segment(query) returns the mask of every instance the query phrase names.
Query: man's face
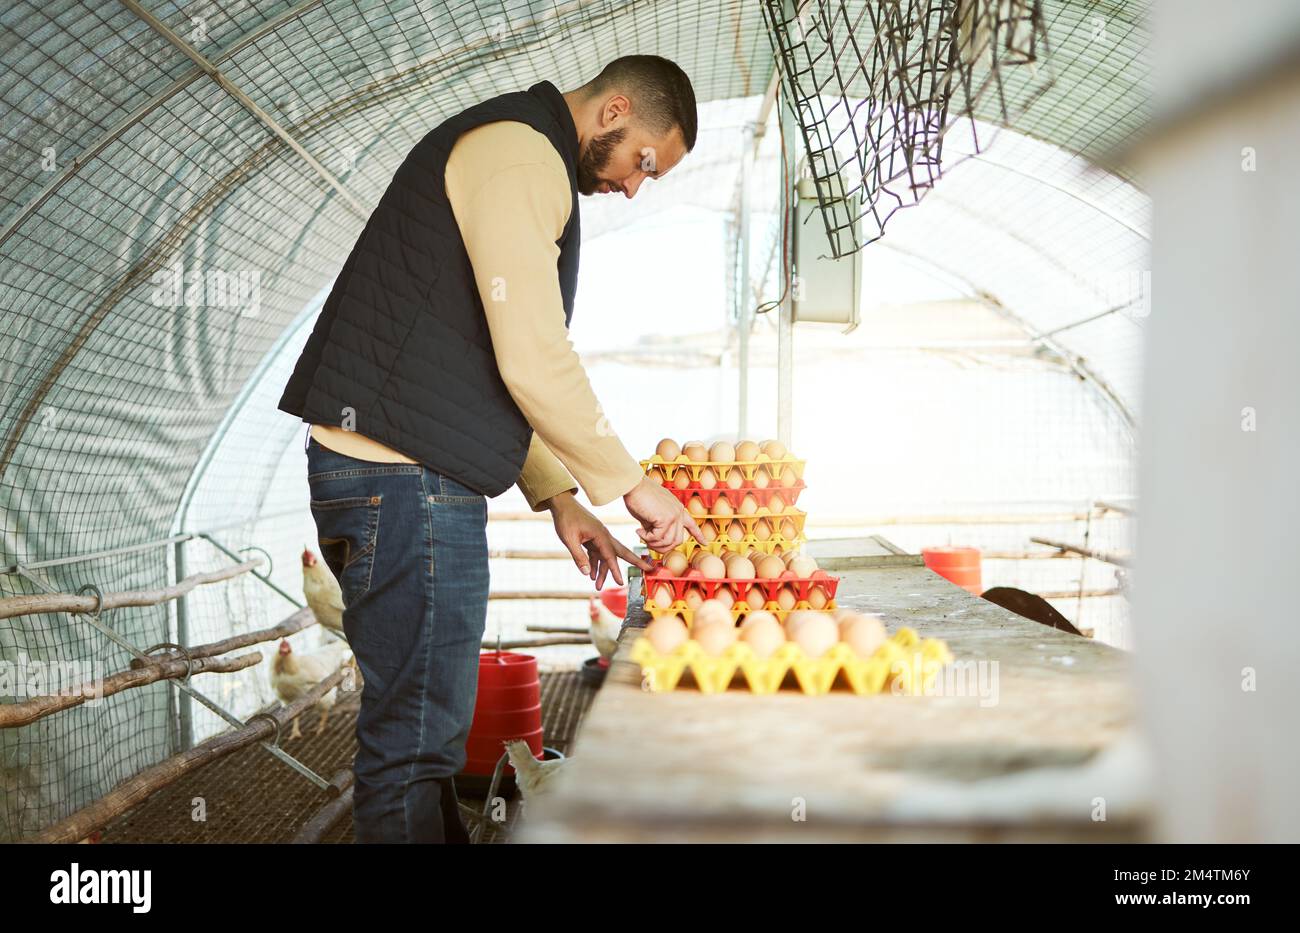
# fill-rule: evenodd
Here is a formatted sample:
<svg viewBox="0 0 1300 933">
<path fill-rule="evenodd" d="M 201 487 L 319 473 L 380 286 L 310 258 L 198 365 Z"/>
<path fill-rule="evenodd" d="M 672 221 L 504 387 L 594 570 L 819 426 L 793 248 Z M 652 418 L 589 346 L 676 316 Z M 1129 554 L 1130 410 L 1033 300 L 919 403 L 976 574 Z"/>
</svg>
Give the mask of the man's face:
<svg viewBox="0 0 1300 933">
<path fill-rule="evenodd" d="M 657 138 L 631 120 L 615 120 L 615 125 L 590 139 L 580 153 L 577 173 L 578 191 L 584 195 L 619 192 L 632 199 L 646 178 L 661 178 L 687 154 L 681 132 L 676 128 Z"/>
</svg>

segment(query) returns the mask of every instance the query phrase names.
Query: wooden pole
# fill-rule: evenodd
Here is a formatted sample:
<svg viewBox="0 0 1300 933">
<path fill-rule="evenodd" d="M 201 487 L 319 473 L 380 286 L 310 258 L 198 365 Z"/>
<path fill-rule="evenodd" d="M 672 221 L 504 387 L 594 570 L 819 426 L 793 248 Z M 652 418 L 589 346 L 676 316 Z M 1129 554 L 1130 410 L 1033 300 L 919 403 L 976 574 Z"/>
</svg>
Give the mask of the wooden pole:
<svg viewBox="0 0 1300 933">
<path fill-rule="evenodd" d="M 66 818 L 48 827 L 32 840 L 39 843 L 70 843 L 87 837 L 95 830 L 101 829 L 117 816 L 137 806 L 159 789 L 233 752 L 257 742 L 272 739 L 276 732 L 312 706 L 343 680 L 348 665 L 343 665 L 293 704 L 259 715 L 240 728 L 214 737 L 140 772 L 119 784 L 107 794 Z"/>
<path fill-rule="evenodd" d="M 306 607 L 294 613 L 275 626 L 268 628 L 240 634 L 215 642 L 189 648 L 188 653 L 191 658 L 210 657 L 264 642 L 281 639 L 314 625 L 317 621 L 311 609 Z M 175 651 L 169 651 L 154 656 L 157 661 L 184 657 Z M 134 658 L 131 663 L 132 668 L 144 667 L 147 663 Z"/>
<path fill-rule="evenodd" d="M 184 677 L 189 667 L 183 659 L 173 657 L 157 663 L 114 674 L 104 679 L 98 684 L 94 681 L 85 682 L 75 692 L 31 698 L 17 703 L 0 705 L 0 728 L 13 728 L 27 725 L 36 720 L 83 704 L 88 701 L 113 695 L 126 690 L 148 685 L 162 680 Z M 194 660 L 193 673 L 234 672 L 259 664 L 263 656 L 258 652 L 251 652 L 232 658 L 199 658 Z"/>
<path fill-rule="evenodd" d="M 486 641 L 482 643 L 482 649 L 495 650 L 499 647 L 503 650 L 561 645 L 588 645 L 592 643 L 589 635 L 573 635 L 569 636 L 558 635 L 540 638 L 503 641 L 498 644 L 496 641 Z"/>
<path fill-rule="evenodd" d="M 199 585 L 223 581 L 247 572 L 263 563 L 260 557 L 236 565 L 209 572 L 195 574 L 167 587 L 149 590 L 104 594 L 102 609 L 151 606 L 180 597 Z M 97 610 L 97 597 L 57 593 L 0 598 L 0 619 L 39 613 L 61 612 L 90 614 Z"/>
</svg>

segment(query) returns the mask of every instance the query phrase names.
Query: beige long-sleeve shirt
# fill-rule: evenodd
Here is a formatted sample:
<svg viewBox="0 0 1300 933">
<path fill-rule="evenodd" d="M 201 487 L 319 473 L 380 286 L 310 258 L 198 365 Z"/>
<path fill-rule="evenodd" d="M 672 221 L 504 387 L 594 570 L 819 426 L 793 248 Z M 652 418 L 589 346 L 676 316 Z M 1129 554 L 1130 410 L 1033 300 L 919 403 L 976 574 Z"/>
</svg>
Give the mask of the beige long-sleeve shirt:
<svg viewBox="0 0 1300 933">
<path fill-rule="evenodd" d="M 453 148 L 446 167 L 445 188 L 477 279 L 498 366 L 508 391 L 535 431 L 518 484 L 534 511 L 559 492 L 574 491 L 574 476 L 594 505 L 603 505 L 627 493 L 640 481 L 644 473 L 609 426 L 567 333 L 557 271 L 558 241 L 572 209 L 568 179 L 563 160 L 545 136 L 523 123 L 501 120 L 464 133 Z M 311 431 L 319 443 L 350 456 L 382 462 L 415 462 L 410 458 L 360 434 L 317 424 Z"/>
</svg>

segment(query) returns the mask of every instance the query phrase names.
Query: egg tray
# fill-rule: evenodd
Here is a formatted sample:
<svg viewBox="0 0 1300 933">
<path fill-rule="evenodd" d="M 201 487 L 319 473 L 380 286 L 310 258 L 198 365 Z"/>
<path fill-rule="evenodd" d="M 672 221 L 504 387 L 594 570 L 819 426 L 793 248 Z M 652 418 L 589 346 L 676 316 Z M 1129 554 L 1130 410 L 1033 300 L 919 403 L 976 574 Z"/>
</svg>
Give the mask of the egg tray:
<svg viewBox="0 0 1300 933">
<path fill-rule="evenodd" d="M 789 674 L 799 690 L 808 695 L 827 694 L 839 680 L 857 695 L 872 695 L 887 691 L 916 696 L 929 690 L 942 668 L 954 660 L 945 642 L 935 639 L 921 639 L 913 629 L 904 627 L 884 642 L 869 658 L 859 658 L 846 643 L 838 643 L 820 658 L 809 658 L 795 642 L 785 642 L 769 658 L 758 658 L 745 642 L 734 643 L 721 656 L 709 656 L 694 639 L 686 641 L 665 656 L 658 653 L 644 635 L 635 639 L 629 657 L 642 668 L 642 689 L 657 693 L 687 686 L 683 676 L 689 671 L 695 687 L 703 694 L 716 694 L 728 690 L 738 675 L 753 694 L 772 694 L 781 689 Z"/>
<path fill-rule="evenodd" d="M 658 467 L 667 481 L 671 482 L 679 469 L 687 470 L 693 482 L 698 483 L 703 470 L 711 467 L 716 472 L 720 469 L 739 468 L 746 483 L 752 484 L 758 468 L 780 467 L 779 473 L 786 467 L 791 468 L 797 480 L 802 480 L 806 461 L 790 457 L 780 458 L 770 458 L 760 453 L 755 460 L 745 461 L 691 461 L 683 455 L 671 461 L 666 461 L 656 454 L 649 459 L 640 461 L 643 471 L 648 474 L 650 469 Z M 775 488 L 793 488 L 781 487 L 777 478 L 773 476 Z"/>
<path fill-rule="evenodd" d="M 833 601 L 840 579 L 828 574 L 821 577 L 798 578 L 793 576 L 773 579 L 729 578 L 706 579 L 701 575 L 674 576 L 652 572 L 644 578 L 643 594 L 649 596 L 651 587 L 668 586 L 673 594 L 674 603 L 684 599 L 687 588 L 693 586 L 700 589 L 705 600 L 714 598 L 719 588 L 725 584 L 738 602 L 744 600 L 754 587 L 761 589 L 769 602 L 775 601 L 780 590 L 784 587 L 792 587 L 797 601 L 806 602 L 814 585 L 820 587 L 828 598 Z"/>
<path fill-rule="evenodd" d="M 698 496 L 711 513 L 719 499 L 726 499 L 734 509 L 739 509 L 746 495 L 752 495 L 760 507 L 769 508 L 771 498 L 778 493 L 782 494 L 788 507 L 794 506 L 803 490 L 807 488 L 804 480 L 800 479 L 792 486 L 772 485 L 760 488 L 747 483 L 739 488 L 721 486 L 705 489 L 697 482 L 692 482 L 685 488 L 678 488 L 670 482 L 664 482 L 664 487 L 676 496 L 684 506 L 688 505 L 692 496 Z"/>
<path fill-rule="evenodd" d="M 689 558 L 698 549 L 703 549 L 720 557 L 725 551 L 747 556 L 751 551 L 756 549 L 765 554 L 784 553 L 798 549 L 807 539 L 802 534 L 791 540 L 787 540 L 776 532 L 767 539 L 761 541 L 750 535 L 739 541 L 734 541 L 725 535 L 720 535 L 707 545 L 700 545 L 693 536 L 687 535 L 683 543 L 677 546 L 674 550 Z M 669 552 L 658 552 L 651 549 L 647 552 L 655 559 L 660 560 Z"/>
<path fill-rule="evenodd" d="M 657 606 L 652 599 L 644 602 L 644 610 L 654 619 L 676 615 L 682 618 L 688 628 L 692 627 L 695 611 L 683 600 L 677 600 L 668 606 Z M 791 612 L 806 610 L 830 613 L 838 608 L 832 598 L 820 609 L 815 609 L 807 600 L 799 600 L 791 609 L 782 609 L 776 601 L 768 601 L 761 610 L 770 613 L 783 623 Z M 739 625 L 747 614 L 758 611 L 745 604 L 736 603 L 729 610 L 734 622 Z"/>
<path fill-rule="evenodd" d="M 732 521 L 740 522 L 745 531 L 744 538 L 753 537 L 757 539 L 754 530 L 759 520 L 765 520 L 773 527 L 769 535 L 778 534 L 779 525 L 788 519 L 795 527 L 795 538 L 803 537 L 806 520 L 806 513 L 796 509 L 792 509 L 782 513 L 771 514 L 766 508 L 761 508 L 758 512 L 747 515 L 691 515 L 702 530 L 704 522 L 711 522 L 721 536 L 721 528 L 728 527 Z"/>
</svg>

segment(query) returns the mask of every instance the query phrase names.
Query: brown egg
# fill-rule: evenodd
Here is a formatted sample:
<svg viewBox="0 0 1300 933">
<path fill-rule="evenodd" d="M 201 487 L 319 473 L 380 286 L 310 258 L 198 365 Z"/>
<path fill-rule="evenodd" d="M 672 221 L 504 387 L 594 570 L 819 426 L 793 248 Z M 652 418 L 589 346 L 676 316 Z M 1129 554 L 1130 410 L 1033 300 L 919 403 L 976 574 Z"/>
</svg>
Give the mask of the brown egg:
<svg viewBox="0 0 1300 933">
<path fill-rule="evenodd" d="M 755 575 L 755 568 L 752 562 L 747 558 L 737 554 L 729 558 L 726 562 L 727 577 L 734 579 L 753 579 Z"/>
<path fill-rule="evenodd" d="M 776 600 L 780 609 L 787 610 L 792 610 L 797 602 L 795 591 L 790 586 L 782 586 L 778 591 Z"/>
<path fill-rule="evenodd" d="M 774 616 L 767 612 L 757 611 L 748 614 L 740 630 L 740 640 L 749 646 L 757 658 L 770 658 L 786 640 L 785 635 L 780 624 Z"/>
<path fill-rule="evenodd" d="M 810 588 L 808 596 L 808 602 L 811 608 L 815 610 L 819 610 L 823 609 L 827 606 L 829 599 L 824 589 L 819 586 L 814 586 Z"/>
<path fill-rule="evenodd" d="M 646 628 L 645 634 L 654 649 L 660 654 L 668 654 L 690 638 L 686 624 L 677 616 L 666 616 L 652 621 Z"/>
<path fill-rule="evenodd" d="M 708 511 L 701 498 L 697 495 L 692 495 L 687 503 L 687 510 L 693 517 L 700 518 L 708 514 Z"/>
<path fill-rule="evenodd" d="M 653 594 L 652 599 L 656 606 L 661 608 L 665 608 L 671 605 L 674 601 L 673 588 L 666 584 L 659 584 L 653 590 Z"/>
<path fill-rule="evenodd" d="M 814 658 L 821 657 L 839 641 L 839 633 L 836 624 L 829 614 L 806 611 L 808 617 L 796 627 L 792 640 L 796 641 L 808 656 Z"/>
<path fill-rule="evenodd" d="M 705 653 L 714 657 L 722 655 L 737 639 L 737 631 L 733 626 L 714 623 L 695 630 L 692 634 L 694 639 Z"/>
<path fill-rule="evenodd" d="M 752 515 L 757 513 L 759 506 L 756 498 L 751 494 L 746 494 L 742 500 L 739 510 L 739 515 Z"/>
<path fill-rule="evenodd" d="M 746 605 L 753 610 L 763 609 L 766 603 L 766 597 L 762 589 L 757 586 L 751 586 L 746 596 Z"/>
<path fill-rule="evenodd" d="M 814 559 L 805 555 L 793 555 L 789 563 L 789 567 L 799 579 L 806 579 L 811 577 L 812 573 L 818 569 Z"/>
<path fill-rule="evenodd" d="M 698 568 L 703 574 L 706 579 L 715 580 L 724 578 L 727 574 L 725 565 L 721 558 L 712 554 L 708 554 L 698 563 Z"/>
<path fill-rule="evenodd" d="M 700 525 L 701 534 L 706 544 L 711 543 L 719 536 L 713 522 L 705 522 Z"/>
<path fill-rule="evenodd" d="M 684 489 L 688 488 L 691 482 L 690 472 L 684 468 L 680 468 L 675 471 L 672 482 L 675 488 L 680 489 Z"/>
<path fill-rule="evenodd" d="M 715 502 L 713 508 L 713 515 L 721 517 L 730 517 L 734 514 L 734 510 L 729 500 L 723 496 L 719 496 Z"/>
<path fill-rule="evenodd" d="M 688 586 L 684 593 L 684 599 L 687 607 L 693 611 L 697 609 L 704 601 L 703 595 L 699 588 L 694 586 Z"/>
<path fill-rule="evenodd" d="M 777 579 L 786 568 L 778 556 L 772 555 L 766 555 L 756 565 L 755 569 L 757 578 L 762 579 Z"/>
<path fill-rule="evenodd" d="M 792 487 L 797 484 L 798 479 L 791 467 L 787 466 L 782 471 L 780 475 L 780 485 L 784 487 Z"/>
<path fill-rule="evenodd" d="M 774 493 L 769 499 L 767 507 L 772 514 L 777 515 L 781 514 L 786 510 L 787 506 L 786 502 L 779 493 Z"/>
<path fill-rule="evenodd" d="M 854 613 L 840 621 L 838 628 L 840 640 L 847 644 L 859 657 L 867 658 L 873 655 L 888 638 L 884 623 L 875 615 Z"/>
<path fill-rule="evenodd" d="M 788 453 L 787 448 L 778 440 L 774 439 L 763 441 L 760 446 L 761 450 L 771 458 L 777 460 L 781 459 L 786 457 Z"/>
<path fill-rule="evenodd" d="M 697 462 L 703 462 L 708 460 L 708 452 L 706 447 L 699 441 L 688 441 L 682 448 L 682 452 L 690 461 Z"/>
<path fill-rule="evenodd" d="M 740 624 L 740 629 L 743 631 L 747 626 L 760 623 L 764 620 L 778 621 L 775 615 L 765 610 L 755 610 L 745 614 Z"/>
<path fill-rule="evenodd" d="M 772 535 L 772 528 L 770 522 L 765 518 L 760 518 L 753 524 L 753 533 L 755 538 L 760 541 L 767 541 Z"/>
<path fill-rule="evenodd" d="M 682 453 L 681 448 L 675 441 L 670 438 L 664 438 L 658 444 L 656 448 L 656 454 L 662 459 L 666 461 L 673 461 Z"/>
<path fill-rule="evenodd" d="M 712 489 L 716 487 L 717 483 L 717 476 L 712 467 L 707 467 L 700 471 L 699 483 L 702 488 L 707 489 Z"/>
<path fill-rule="evenodd" d="M 771 479 L 771 475 L 766 467 L 759 467 L 754 471 L 753 484 L 755 488 L 764 489 L 770 485 Z"/>
<path fill-rule="evenodd" d="M 713 444 L 709 451 L 709 460 L 715 463 L 722 463 L 731 462 L 736 460 L 736 453 L 735 448 L 731 443 L 724 441 L 720 441 Z"/>
<path fill-rule="evenodd" d="M 718 587 L 713 598 L 719 603 L 724 605 L 729 611 L 735 602 L 734 595 L 726 585 L 723 585 Z"/>
<path fill-rule="evenodd" d="M 811 610 L 797 610 L 788 614 L 785 620 L 784 626 L 788 640 L 794 640 L 799 627 L 811 619 L 816 618 L 824 614 L 810 611 Z"/>
<path fill-rule="evenodd" d="M 657 483 L 662 484 L 667 480 L 662 469 L 658 467 L 651 467 L 646 474 L 648 478 Z"/>
<path fill-rule="evenodd" d="M 750 462 L 754 461 L 760 452 L 760 448 L 758 444 L 752 441 L 743 441 L 736 445 L 735 452 L 735 460 L 745 462 Z"/>
<path fill-rule="evenodd" d="M 780 535 L 787 541 L 794 541 L 798 536 L 797 526 L 793 520 L 786 518 L 780 522 Z"/>
<path fill-rule="evenodd" d="M 744 476 L 741 470 L 736 467 L 732 467 L 726 473 L 726 485 L 732 489 L 740 489 L 744 484 Z"/>
<path fill-rule="evenodd" d="M 724 624 L 728 626 L 735 625 L 728 607 L 715 599 L 709 599 L 704 601 L 694 610 L 692 622 L 692 630 L 695 631 L 708 624 Z"/>
<path fill-rule="evenodd" d="M 727 535 L 733 541 L 741 541 L 745 536 L 745 529 L 743 524 L 735 519 L 733 519 L 727 526 Z"/>
<path fill-rule="evenodd" d="M 680 552 L 674 551 L 667 554 L 664 558 L 663 562 L 664 566 L 672 576 L 681 576 L 688 567 L 688 562 L 685 556 Z"/>
</svg>

